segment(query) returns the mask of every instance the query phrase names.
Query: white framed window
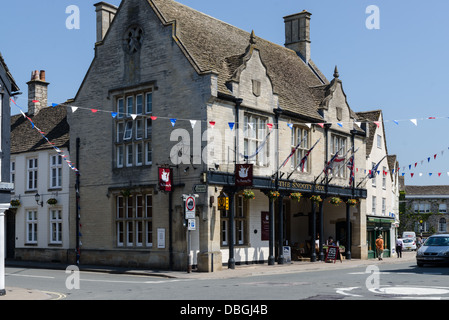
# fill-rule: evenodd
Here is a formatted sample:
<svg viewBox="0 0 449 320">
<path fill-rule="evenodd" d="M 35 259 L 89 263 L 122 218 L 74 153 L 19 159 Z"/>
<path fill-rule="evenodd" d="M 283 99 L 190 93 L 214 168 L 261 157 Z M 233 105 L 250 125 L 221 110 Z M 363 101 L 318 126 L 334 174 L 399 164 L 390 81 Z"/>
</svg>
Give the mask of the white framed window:
<svg viewBox="0 0 449 320">
<path fill-rule="evenodd" d="M 27 191 L 30 191 L 37 190 L 38 176 L 38 159 L 36 158 L 31 158 L 27 159 Z"/>
<path fill-rule="evenodd" d="M 62 244 L 62 211 L 58 209 L 53 209 L 51 210 L 50 211 L 50 243 L 55 244 Z"/>
<path fill-rule="evenodd" d="M 38 221 L 37 212 L 38 211 L 33 210 L 28 210 L 26 214 L 26 226 L 27 230 L 26 241 L 27 244 L 37 244 Z"/>
<path fill-rule="evenodd" d="M 377 146 L 380 150 L 382 147 L 382 136 L 378 134 L 377 137 Z"/>
<path fill-rule="evenodd" d="M 377 174 L 376 172 L 372 172 L 372 176 L 371 181 L 372 183 L 372 187 L 376 187 Z M 376 165 L 376 163 L 372 162 L 372 169 L 370 170 L 374 170 L 373 169 Z"/>
<path fill-rule="evenodd" d="M 135 146 L 136 152 L 135 150 L 136 156 L 136 166 L 141 166 L 143 163 L 143 147 L 142 143 L 138 143 L 140 144 L 136 144 Z"/>
<path fill-rule="evenodd" d="M 386 187 L 386 181 L 387 173 L 386 175 L 387 171 L 386 172 L 387 168 L 385 166 L 381 169 L 383 170 L 382 173 L 382 187 L 385 191 Z"/>
<path fill-rule="evenodd" d="M 146 93 L 145 106 L 145 113 L 148 114 L 152 114 L 153 104 L 153 95 L 150 91 L 150 93 Z"/>
<path fill-rule="evenodd" d="M 136 114 L 138 115 L 142 115 L 143 111 L 143 96 L 142 94 L 138 94 L 136 97 Z"/>
<path fill-rule="evenodd" d="M 244 245 L 248 244 L 249 240 L 248 229 L 248 218 L 249 212 L 248 201 L 244 199 L 241 195 L 237 195 L 235 199 L 235 204 L 234 238 L 233 240 L 235 245 Z M 221 229 L 221 246 L 228 246 L 230 241 L 229 236 L 229 218 L 228 211 L 224 210 L 221 213 L 221 219 L 220 223 Z"/>
<path fill-rule="evenodd" d="M 245 114 L 244 119 L 244 151 L 245 155 L 250 156 L 255 154 L 257 149 L 263 144 L 268 134 L 267 127 L 267 118 L 248 114 Z M 253 163 L 259 166 L 269 166 L 268 158 L 269 160 L 269 141 L 266 141 L 264 146 L 256 156 L 248 160 L 249 163 Z"/>
<path fill-rule="evenodd" d="M 372 196 L 372 214 L 375 215 L 376 215 L 376 200 L 377 202 L 376 196 Z"/>
<path fill-rule="evenodd" d="M 347 149 L 347 138 L 339 135 L 333 134 L 331 136 L 331 155 L 329 156 L 333 157 L 338 151 L 338 157 L 344 157 L 346 153 Z M 332 174 L 337 177 L 344 178 L 346 177 L 346 171 L 345 161 L 342 161 L 338 163 L 334 163 L 333 168 Z"/>
<path fill-rule="evenodd" d="M 50 158 L 50 188 L 61 188 L 62 186 L 62 157 L 58 155 L 51 155 Z"/>
<path fill-rule="evenodd" d="M 146 148 L 151 145 L 152 133 L 152 121 L 149 115 L 152 113 L 152 88 L 132 93 L 126 93 L 126 95 L 119 95 L 115 96 L 117 117 L 115 117 L 115 133 L 116 137 L 115 144 L 115 167 L 120 168 L 147 165 L 152 165 L 152 151 Z"/>
<path fill-rule="evenodd" d="M 152 219 L 153 215 L 152 210 L 152 192 L 135 194 L 125 197 L 121 195 L 116 197 L 116 224 L 117 246 L 122 247 L 152 247 L 153 243 L 153 230 Z"/>
<path fill-rule="evenodd" d="M 440 204 L 439 205 L 439 212 L 442 213 L 447 213 L 447 205 L 446 203 L 442 203 Z"/>
<path fill-rule="evenodd" d="M 123 118 L 125 114 L 124 104 L 124 100 L 125 99 L 121 98 L 117 100 L 117 118 Z"/>
<path fill-rule="evenodd" d="M 126 99 L 126 108 L 127 116 L 130 117 L 134 110 L 134 97 L 132 96 L 128 96 Z"/>
<path fill-rule="evenodd" d="M 149 165 L 152 164 L 152 146 L 151 142 L 147 142 L 145 145 L 145 164 Z"/>
<path fill-rule="evenodd" d="M 146 236 L 145 238 L 147 247 L 152 247 L 153 245 L 153 220 L 152 222 L 153 216 L 153 209 L 152 198 L 152 194 L 146 194 L 145 197 L 145 221 L 144 219 L 145 225 Z"/>
<path fill-rule="evenodd" d="M 16 172 L 15 165 L 15 161 L 11 161 L 10 164 L 10 182 L 14 184 L 15 184 L 15 178 Z"/>
<path fill-rule="evenodd" d="M 382 215 L 385 215 L 386 213 L 386 198 L 382 198 Z"/>
<path fill-rule="evenodd" d="M 134 145 L 133 144 L 129 144 L 127 145 L 126 146 L 126 166 L 128 167 L 132 167 L 133 165 L 133 149 Z"/>
<path fill-rule="evenodd" d="M 128 140 L 132 139 L 133 127 L 133 121 L 127 121 L 125 125 L 125 129 L 124 133 L 123 140 Z"/>
<path fill-rule="evenodd" d="M 299 143 L 300 146 L 292 157 L 291 162 L 291 167 L 300 170 L 299 164 L 302 159 L 306 154 L 309 148 L 309 142 L 310 130 L 304 128 L 296 127 L 291 128 L 291 146 L 292 152 Z M 304 172 L 308 172 L 309 168 L 310 156 L 306 161 L 304 167 Z"/>
<path fill-rule="evenodd" d="M 124 147 L 121 145 L 120 145 L 116 147 L 116 152 L 117 160 L 116 158 L 118 168 L 122 168 L 124 164 Z"/>
<path fill-rule="evenodd" d="M 442 233 L 446 233 L 447 229 L 447 223 L 445 218 L 441 218 L 439 219 L 438 228 L 438 232 Z"/>
</svg>

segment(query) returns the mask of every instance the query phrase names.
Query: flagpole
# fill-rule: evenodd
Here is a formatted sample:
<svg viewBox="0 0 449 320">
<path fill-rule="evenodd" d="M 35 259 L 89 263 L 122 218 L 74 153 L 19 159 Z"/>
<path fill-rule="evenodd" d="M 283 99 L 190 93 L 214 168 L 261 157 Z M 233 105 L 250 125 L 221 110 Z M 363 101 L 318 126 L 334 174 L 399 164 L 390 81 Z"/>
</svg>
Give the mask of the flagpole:
<svg viewBox="0 0 449 320">
<path fill-rule="evenodd" d="M 388 156 L 386 154 L 377 164 L 377 165 L 373 167 L 373 169 L 378 167 L 383 160 Z M 358 188 L 361 185 L 370 174 L 369 172 L 357 186 Z M 373 171 L 372 169 L 371 171 Z"/>
<path fill-rule="evenodd" d="M 313 148 L 310 148 L 306 154 L 301 160 L 299 164 L 297 165 L 296 166 L 293 170 L 288 176 L 287 178 L 288 180 L 291 176 L 302 163 L 302 162 L 306 156 L 310 155 L 309 154 L 319 142 L 321 139 L 320 137 L 316 142 L 312 147 Z"/>
</svg>

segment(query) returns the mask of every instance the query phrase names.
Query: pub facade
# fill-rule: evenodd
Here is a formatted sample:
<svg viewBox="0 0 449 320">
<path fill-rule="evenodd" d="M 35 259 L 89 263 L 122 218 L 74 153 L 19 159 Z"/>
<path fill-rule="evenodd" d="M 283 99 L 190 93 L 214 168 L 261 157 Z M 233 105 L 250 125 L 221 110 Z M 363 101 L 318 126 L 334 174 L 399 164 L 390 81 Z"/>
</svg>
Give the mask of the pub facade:
<svg viewBox="0 0 449 320">
<path fill-rule="evenodd" d="M 70 129 L 70 149 L 79 160 L 77 167 L 80 171 L 78 189 L 71 189 L 71 212 L 80 207 L 81 263 L 119 265 L 164 269 L 187 270 L 192 266 L 207 272 L 246 263 L 284 263 L 290 259 L 322 260 L 330 237 L 341 247 L 347 258 L 367 258 L 365 188 L 357 186 L 366 176 L 366 129 L 348 104 L 337 67 L 330 82 L 314 63 L 310 54 L 310 13 L 306 11 L 284 17 L 286 47 L 275 44 L 171 0 L 124 0 L 118 8 L 103 2 L 96 4 L 98 19 L 95 57 L 77 94 L 69 104 L 78 107 L 78 111 L 66 114 Z M 82 111 L 100 105 L 103 112 Z M 194 202 L 185 203 L 193 195 Z"/>
</svg>

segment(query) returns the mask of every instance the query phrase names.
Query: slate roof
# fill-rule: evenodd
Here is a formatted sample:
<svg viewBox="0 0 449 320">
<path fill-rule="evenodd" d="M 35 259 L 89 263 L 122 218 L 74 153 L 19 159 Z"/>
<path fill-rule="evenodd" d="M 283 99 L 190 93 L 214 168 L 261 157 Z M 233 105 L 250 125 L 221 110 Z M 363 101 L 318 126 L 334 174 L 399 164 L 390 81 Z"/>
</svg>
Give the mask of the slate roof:
<svg viewBox="0 0 449 320">
<path fill-rule="evenodd" d="M 218 90 L 223 93 L 232 94 L 226 85 L 236 70 L 250 43 L 250 33 L 181 4 L 171 0 L 147 0 L 165 24 L 175 21 L 176 31 L 175 36 L 178 42 L 197 69 L 201 73 L 213 72 L 218 74 Z M 310 88 L 329 83 L 311 60 L 308 65 L 292 50 L 255 36 L 255 46 L 260 52 L 261 60 L 267 69 L 267 73 L 273 84 L 274 93 L 279 95 L 280 108 L 320 121 L 323 119 L 319 114 L 317 100 Z"/>
<path fill-rule="evenodd" d="M 366 151 L 367 157 L 370 153 L 371 155 L 372 148 L 374 144 L 374 137 L 377 126 L 374 122 L 375 121 L 381 121 L 382 110 L 376 110 L 372 111 L 362 112 L 357 112 L 356 114 L 359 119 L 359 120 L 364 121 L 362 120 L 367 120 L 368 124 L 367 124 L 369 132 L 369 134 L 366 140 Z M 388 154 L 388 153 L 385 130 L 385 126 L 383 124 L 383 136 L 385 147 L 385 153 Z"/>
<path fill-rule="evenodd" d="M 37 115 L 28 116 L 38 128 L 43 131 L 48 139 L 56 146 L 60 148 L 69 147 L 69 126 L 67 122 L 67 108 L 64 106 L 59 106 L 55 107 L 49 107 L 41 109 Z M 32 152 L 41 150 L 52 149 L 52 147 L 35 128 L 33 128 L 29 120 L 21 114 L 17 115 L 11 116 L 11 154 L 15 154 L 27 152 Z"/>
<path fill-rule="evenodd" d="M 416 186 L 406 185 L 405 187 L 405 191 L 406 195 L 449 195 L 449 187 L 448 185 L 444 185 L 422 186 Z"/>
</svg>

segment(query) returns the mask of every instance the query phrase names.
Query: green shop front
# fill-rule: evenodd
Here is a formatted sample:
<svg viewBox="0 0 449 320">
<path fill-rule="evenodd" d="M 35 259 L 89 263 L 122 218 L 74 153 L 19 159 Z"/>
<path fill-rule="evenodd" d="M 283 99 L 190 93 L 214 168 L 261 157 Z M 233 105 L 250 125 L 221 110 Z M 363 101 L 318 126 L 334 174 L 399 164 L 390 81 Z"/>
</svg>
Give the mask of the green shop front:
<svg viewBox="0 0 449 320">
<path fill-rule="evenodd" d="M 372 259 L 377 258 L 376 246 L 375 242 L 379 235 L 382 235 L 384 242 L 384 246 L 383 257 L 391 257 L 391 234 L 392 226 L 394 223 L 394 218 L 385 217 L 367 216 L 367 235 L 368 255 L 368 259 Z"/>
</svg>

